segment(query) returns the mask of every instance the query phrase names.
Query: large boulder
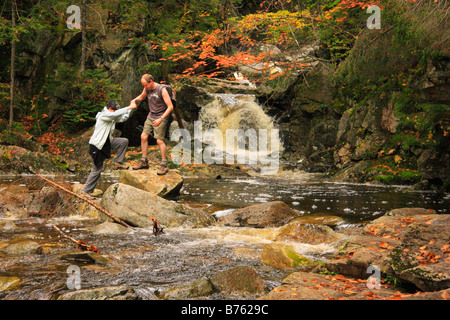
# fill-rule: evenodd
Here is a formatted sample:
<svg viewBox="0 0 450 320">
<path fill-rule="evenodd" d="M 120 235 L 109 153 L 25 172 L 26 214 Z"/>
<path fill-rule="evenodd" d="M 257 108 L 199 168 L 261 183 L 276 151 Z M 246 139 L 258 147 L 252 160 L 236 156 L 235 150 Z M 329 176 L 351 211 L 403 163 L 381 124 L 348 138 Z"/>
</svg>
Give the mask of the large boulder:
<svg viewBox="0 0 450 320">
<path fill-rule="evenodd" d="M 22 283 L 23 282 L 21 278 L 13 276 L 0 276 L 0 292 L 4 291 L 13 290 L 17 289 Z"/>
<path fill-rule="evenodd" d="M 127 185 L 121 183 L 117 183 L 110 186 L 106 191 L 100 203 L 102 207 L 114 216 L 124 221 L 131 226 L 140 227 L 152 227 L 153 223 L 150 217 L 156 218 L 162 226 L 169 227 L 183 226 L 196 227 L 203 227 L 208 226 L 214 223 L 215 219 L 206 213 L 198 209 L 193 209 L 178 203 L 167 200 L 156 195 L 155 193 L 146 191 Z M 111 219 L 102 214 L 102 219 Z"/>
<path fill-rule="evenodd" d="M 355 235 L 346 241 L 336 259 L 327 262 L 326 266 L 329 271 L 335 272 L 354 277 L 362 277 L 367 276 L 368 266 L 378 266 L 383 277 L 387 275 L 398 279 L 402 283 L 412 285 L 423 291 L 435 291 L 448 289 L 450 285 L 450 274 L 448 266 L 450 257 L 450 227 L 450 214 L 436 214 L 434 210 L 419 208 L 404 208 L 393 210 L 365 226 L 363 230 L 364 235 Z"/>
<path fill-rule="evenodd" d="M 274 241 L 291 241 L 305 243 L 314 245 L 324 243 L 332 243 L 337 241 L 343 239 L 343 235 L 334 231 L 329 227 L 325 225 L 305 224 L 301 218 L 296 218 L 285 225 L 281 227 L 279 232 Z"/>
<path fill-rule="evenodd" d="M 4 248 L 2 250 L 8 255 L 13 256 L 17 256 L 42 253 L 42 246 L 39 244 L 33 241 L 29 240 L 23 240 L 25 241 L 21 241 L 14 243 L 10 244 Z"/>
<path fill-rule="evenodd" d="M 150 169 L 146 170 L 120 170 L 120 178 L 119 182 L 125 184 L 147 191 L 152 192 L 161 197 L 165 198 L 175 196 L 177 195 L 182 187 L 184 181 L 181 175 L 177 174 L 175 170 L 170 170 L 165 176 L 158 176 L 155 170 Z"/>
<path fill-rule="evenodd" d="M 275 243 L 266 244 L 263 249 L 261 256 L 261 262 L 271 266 L 278 269 L 288 269 L 301 268 L 310 269 L 316 265 L 316 263 L 309 259 L 297 253 L 292 246 L 280 243 L 274 242 Z"/>
<path fill-rule="evenodd" d="M 253 227 L 257 228 L 274 227 L 278 227 L 283 225 L 294 218 L 298 216 L 298 214 L 282 201 L 275 201 L 271 202 L 258 204 L 236 210 L 229 214 L 221 217 L 218 221 L 218 224 L 223 226 L 240 227 Z"/>
<path fill-rule="evenodd" d="M 214 289 L 211 282 L 208 278 L 200 278 L 186 284 L 175 286 L 168 289 L 158 297 L 162 299 L 173 300 L 193 299 L 194 298 L 205 297 L 214 294 Z"/>
<path fill-rule="evenodd" d="M 252 267 L 246 266 L 239 266 L 234 268 L 216 273 L 209 278 L 215 290 L 221 292 L 229 293 L 238 292 L 259 293 L 263 293 L 267 290 L 267 286 L 263 280 L 256 272 Z"/>
</svg>

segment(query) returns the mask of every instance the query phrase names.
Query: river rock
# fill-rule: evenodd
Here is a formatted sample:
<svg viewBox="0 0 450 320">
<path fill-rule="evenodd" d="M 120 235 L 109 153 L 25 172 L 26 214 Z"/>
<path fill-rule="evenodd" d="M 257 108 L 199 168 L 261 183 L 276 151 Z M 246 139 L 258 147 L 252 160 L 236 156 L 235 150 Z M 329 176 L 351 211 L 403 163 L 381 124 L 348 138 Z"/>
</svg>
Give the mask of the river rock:
<svg viewBox="0 0 450 320">
<path fill-rule="evenodd" d="M 151 192 L 146 191 L 121 183 L 117 183 L 110 186 L 106 191 L 100 203 L 102 207 L 116 217 L 124 221 L 128 224 L 132 226 L 148 228 L 153 226 L 153 221 L 149 218 L 152 216 L 157 219 L 162 226 L 171 227 L 179 226 L 200 227 L 209 226 L 215 222 L 215 218 L 200 210 L 190 208 L 181 204 L 164 199 Z M 109 218 L 102 214 L 105 219 Z"/>
<path fill-rule="evenodd" d="M 141 300 L 140 298 L 131 287 L 124 285 L 118 286 L 105 287 L 90 289 L 83 289 L 71 292 L 66 293 L 58 297 L 58 300 Z"/>
<path fill-rule="evenodd" d="M 72 187 L 72 191 L 77 194 L 80 194 L 83 188 L 84 188 L 84 184 L 74 184 Z M 103 195 L 103 191 L 100 189 L 97 188 L 90 194 L 94 197 L 99 197 Z"/>
<path fill-rule="evenodd" d="M 11 244 L 2 249 L 7 255 L 23 255 L 41 253 L 42 251 L 42 246 L 36 242 L 32 241 L 24 240 L 26 241 L 22 241 L 15 243 Z"/>
<path fill-rule="evenodd" d="M 152 192 L 161 197 L 165 198 L 178 195 L 184 181 L 181 175 L 177 174 L 175 170 L 170 170 L 165 176 L 157 176 L 157 170 L 148 169 L 146 170 L 120 170 L 120 178 L 119 182 L 125 184 L 147 191 Z"/>
<path fill-rule="evenodd" d="M 335 232 L 329 227 L 324 225 L 304 224 L 297 218 L 282 227 L 279 232 L 274 241 L 292 241 L 310 244 L 314 245 L 324 243 L 332 243 L 342 239 L 343 235 Z"/>
<path fill-rule="evenodd" d="M 294 218 L 298 216 L 298 214 L 282 201 L 272 201 L 274 202 L 263 203 L 254 205 L 240 209 L 238 209 L 227 215 L 220 217 L 217 224 L 224 226 L 239 227 L 253 227 L 257 228 L 274 227 L 278 227 L 283 225 Z"/>
<path fill-rule="evenodd" d="M 210 280 L 215 290 L 221 292 L 228 293 L 239 292 L 258 293 L 262 293 L 266 291 L 267 287 L 263 280 L 256 272 L 252 267 L 246 266 L 240 266 L 231 269 L 219 272 L 210 277 Z"/>
<path fill-rule="evenodd" d="M 316 265 L 316 263 L 309 259 L 304 257 L 296 252 L 292 246 L 280 243 L 274 242 L 275 243 L 265 244 L 261 256 L 261 262 L 265 264 L 269 265 L 278 269 L 291 269 L 299 267 L 306 268 L 310 268 Z"/>
<path fill-rule="evenodd" d="M 125 232 L 129 229 L 117 223 L 109 222 L 106 221 L 96 226 L 91 228 L 91 231 L 95 234 L 117 234 Z"/>
<path fill-rule="evenodd" d="M 380 270 L 383 277 L 387 275 L 395 277 L 402 283 L 411 284 L 424 291 L 434 291 L 447 289 L 450 285 L 449 259 L 450 227 L 450 214 L 434 214 L 433 210 L 417 208 L 394 209 L 387 214 L 373 221 L 365 226 L 363 235 L 355 235 L 344 243 L 336 258 L 326 263 L 326 267 L 330 271 L 356 277 L 362 277 L 367 276 L 367 267 L 376 265 Z"/>
<path fill-rule="evenodd" d="M 328 300 L 347 299 L 351 300 L 376 299 L 384 299 L 395 295 L 399 292 L 383 287 L 379 289 L 369 289 L 366 285 L 366 280 L 347 278 L 341 275 L 334 276 L 308 272 L 298 271 L 291 274 L 284 279 L 280 286 L 276 287 L 267 294 L 259 298 L 259 300 Z"/>
<path fill-rule="evenodd" d="M 10 220 L 4 219 L 0 219 L 0 231 L 13 231 L 18 229 L 17 225 L 12 221 Z"/>
<path fill-rule="evenodd" d="M 390 262 L 395 275 L 404 282 L 411 283 L 423 291 L 436 291 L 446 289 L 450 287 L 450 270 L 449 266 L 450 260 L 450 215 L 440 215 L 433 220 L 429 220 L 430 224 L 411 224 L 403 238 L 401 244 L 392 250 L 391 258 Z"/>
<path fill-rule="evenodd" d="M 109 263 L 110 259 L 100 254 L 94 252 L 88 251 L 84 251 L 82 252 L 74 252 L 66 254 L 60 256 L 60 259 L 72 262 L 84 263 L 89 264 L 96 264 L 105 265 Z"/>
<path fill-rule="evenodd" d="M 193 281 L 183 285 L 177 286 L 170 288 L 158 297 L 164 299 L 171 300 L 175 300 L 195 298 L 208 296 L 214 293 L 214 289 L 211 281 L 207 278 L 200 278 Z"/>
<path fill-rule="evenodd" d="M 22 279 L 18 277 L 12 276 L 0 276 L 0 292 L 5 291 L 11 290 L 15 290 L 18 286 L 19 287 L 22 282 Z"/>
</svg>

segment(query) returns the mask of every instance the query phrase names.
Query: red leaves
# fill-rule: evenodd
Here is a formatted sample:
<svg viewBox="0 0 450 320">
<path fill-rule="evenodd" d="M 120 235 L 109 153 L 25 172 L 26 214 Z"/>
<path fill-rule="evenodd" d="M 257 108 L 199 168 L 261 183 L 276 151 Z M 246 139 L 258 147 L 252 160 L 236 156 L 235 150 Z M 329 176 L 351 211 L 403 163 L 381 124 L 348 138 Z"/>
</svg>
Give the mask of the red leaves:
<svg viewBox="0 0 450 320">
<path fill-rule="evenodd" d="M 78 244 L 77 249 L 81 251 L 89 251 L 100 254 L 100 252 L 96 247 L 95 245 L 89 245 L 85 242 L 81 240 L 77 240 Z"/>
</svg>

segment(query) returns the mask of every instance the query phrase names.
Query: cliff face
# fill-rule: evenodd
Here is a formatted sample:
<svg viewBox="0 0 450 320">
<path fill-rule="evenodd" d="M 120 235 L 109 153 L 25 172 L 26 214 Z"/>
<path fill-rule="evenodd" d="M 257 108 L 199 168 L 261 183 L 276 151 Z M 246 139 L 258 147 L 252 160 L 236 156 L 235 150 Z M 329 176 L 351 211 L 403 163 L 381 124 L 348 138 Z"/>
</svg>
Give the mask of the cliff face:
<svg viewBox="0 0 450 320">
<path fill-rule="evenodd" d="M 432 53 L 425 50 L 418 56 L 410 46 L 400 47 L 393 42 L 396 33 L 373 37 L 367 30 L 357 42 L 346 59 L 334 70 L 322 63 L 298 77 L 297 82 L 286 91 L 283 99 L 285 110 L 279 111 L 280 103 L 274 103 L 269 112 L 278 113 L 286 147 L 285 160 L 301 162 L 304 170 L 316 172 L 327 172 L 332 179 L 339 181 L 364 182 L 378 182 L 390 184 L 413 184 L 418 188 L 434 187 L 448 189 L 450 167 L 449 138 L 450 120 L 449 76 L 450 56 L 442 51 L 436 50 Z M 385 49 L 380 53 L 380 47 Z"/>
</svg>

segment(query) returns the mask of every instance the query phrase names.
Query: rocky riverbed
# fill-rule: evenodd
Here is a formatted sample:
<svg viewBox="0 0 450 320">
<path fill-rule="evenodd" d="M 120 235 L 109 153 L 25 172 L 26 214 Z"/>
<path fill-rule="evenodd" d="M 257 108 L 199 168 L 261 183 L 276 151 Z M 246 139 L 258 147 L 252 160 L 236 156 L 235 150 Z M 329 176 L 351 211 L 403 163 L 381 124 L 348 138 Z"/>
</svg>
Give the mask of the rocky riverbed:
<svg viewBox="0 0 450 320">
<path fill-rule="evenodd" d="M 38 187 L 11 184 L 1 186 L 0 207 L 0 298 L 6 299 L 235 299 L 287 300 L 292 299 L 322 300 L 329 299 L 449 299 L 450 261 L 449 215 L 422 208 L 401 208 L 387 211 L 378 218 L 346 228 L 335 228 L 343 223 L 341 217 L 329 215 L 303 215 L 282 201 L 271 201 L 238 209 L 220 217 L 208 213 L 204 205 L 185 204 L 163 198 L 155 193 L 118 182 L 111 185 L 104 193 L 99 189 L 96 204 L 129 224 L 130 229 L 120 225 L 88 203 L 48 184 Z M 77 244 L 55 231 L 53 224 L 62 229 L 65 235 L 94 246 L 99 252 L 77 250 Z M 156 238 L 152 233 L 151 217 L 158 219 L 166 232 Z M 66 272 L 71 265 L 82 279 L 79 289 L 70 285 L 70 280 L 77 275 Z M 178 188 L 183 178 L 173 171 L 172 183 L 166 183 L 164 189 Z M 60 184 L 78 193 L 79 185 L 71 186 Z"/>
</svg>

